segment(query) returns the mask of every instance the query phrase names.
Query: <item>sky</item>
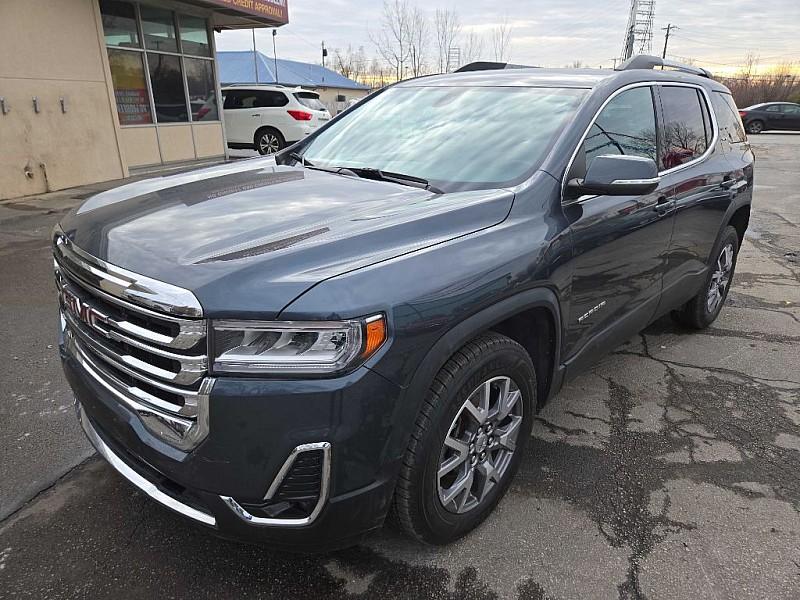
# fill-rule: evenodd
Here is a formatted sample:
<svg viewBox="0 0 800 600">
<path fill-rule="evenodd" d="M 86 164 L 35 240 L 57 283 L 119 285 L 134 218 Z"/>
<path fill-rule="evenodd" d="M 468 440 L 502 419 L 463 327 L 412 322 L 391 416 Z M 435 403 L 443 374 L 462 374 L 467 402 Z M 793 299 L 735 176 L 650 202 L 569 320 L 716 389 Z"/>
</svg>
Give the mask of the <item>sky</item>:
<svg viewBox="0 0 800 600">
<path fill-rule="evenodd" d="M 448 8 L 457 12 L 465 33 L 472 31 L 483 37 L 484 59 L 492 60 L 490 31 L 505 20 L 512 27 L 511 62 L 541 66 L 562 67 L 577 61 L 592 67 L 610 67 L 614 57 L 620 56 L 631 0 L 460 0 L 456 3 L 436 0 L 408 0 L 432 17 L 435 10 Z M 652 53 L 660 55 L 664 44 L 664 28 L 670 23 L 679 27 L 671 34 L 667 54 L 676 60 L 690 59 L 714 72 L 725 73 L 735 72 L 749 54 L 756 55 L 762 68 L 789 62 L 800 64 L 800 0 L 656 0 Z M 371 41 L 381 28 L 382 0 L 327 0 L 323 2 L 289 0 L 289 24 L 278 29 L 276 40 L 278 58 L 320 63 L 322 41 L 331 49 L 362 46 L 370 58 L 378 53 Z M 253 48 L 251 31 L 224 31 L 216 37 L 217 50 L 247 50 Z M 272 55 L 271 29 L 256 30 L 256 44 L 260 52 Z M 430 61 L 437 60 L 431 39 Z"/>
</svg>

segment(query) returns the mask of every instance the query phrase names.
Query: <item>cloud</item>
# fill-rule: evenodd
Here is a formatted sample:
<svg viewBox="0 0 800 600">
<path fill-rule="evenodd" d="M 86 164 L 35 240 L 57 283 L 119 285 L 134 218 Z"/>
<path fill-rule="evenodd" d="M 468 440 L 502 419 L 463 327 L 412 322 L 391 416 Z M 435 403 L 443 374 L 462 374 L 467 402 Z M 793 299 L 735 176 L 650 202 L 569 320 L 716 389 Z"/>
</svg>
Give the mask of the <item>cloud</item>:
<svg viewBox="0 0 800 600">
<path fill-rule="evenodd" d="M 461 0 L 456 4 L 435 0 L 415 2 L 431 16 L 437 8 L 456 8 L 465 31 L 472 31 L 484 37 L 484 59 L 491 59 L 490 30 L 505 19 L 512 27 L 512 62 L 548 66 L 562 66 L 577 60 L 592 66 L 608 65 L 621 53 L 630 0 L 560 0 L 556 3 L 542 0 Z M 664 2 L 656 4 L 652 53 L 660 55 L 664 40 L 662 28 L 671 23 L 680 27 L 670 39 L 668 53 L 696 60 L 698 64 L 708 63 L 709 67 L 740 64 L 750 52 L 768 62 L 800 61 L 800 48 L 796 42 L 800 25 L 800 2 L 794 0 L 709 0 L 673 0 L 668 4 Z M 329 0 L 322 5 L 304 0 L 289 0 L 290 23 L 278 30 L 276 42 L 279 57 L 319 63 L 321 59 L 321 44 L 323 40 L 329 49 L 364 46 L 369 57 L 376 54 L 369 33 L 378 31 L 383 3 L 379 0 Z M 252 48 L 251 31 L 224 31 L 216 37 L 218 50 L 239 50 Z M 256 35 L 257 48 L 268 54 L 272 54 L 272 39 L 270 30 L 257 30 Z"/>
</svg>

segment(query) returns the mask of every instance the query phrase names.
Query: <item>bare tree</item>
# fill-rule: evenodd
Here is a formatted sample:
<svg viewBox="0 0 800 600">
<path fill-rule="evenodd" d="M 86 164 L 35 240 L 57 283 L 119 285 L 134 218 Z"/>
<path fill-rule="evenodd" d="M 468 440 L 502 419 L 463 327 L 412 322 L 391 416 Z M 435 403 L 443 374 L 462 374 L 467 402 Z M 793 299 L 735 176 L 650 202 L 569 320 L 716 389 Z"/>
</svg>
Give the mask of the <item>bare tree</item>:
<svg viewBox="0 0 800 600">
<path fill-rule="evenodd" d="M 399 80 L 403 78 L 405 66 L 410 56 L 410 41 L 409 37 L 411 15 L 411 11 L 407 0 L 384 0 L 380 31 L 374 36 L 371 32 L 370 36 L 379 53 L 389 66 L 395 71 L 396 79 Z"/>
<path fill-rule="evenodd" d="M 368 85 L 374 89 L 384 87 L 389 82 L 390 78 L 387 73 L 387 69 L 384 62 L 383 62 L 376 57 L 373 57 L 368 69 Z"/>
<path fill-rule="evenodd" d="M 349 44 L 346 50 L 334 49 L 333 54 L 333 69 L 346 77 L 357 81 L 362 77 L 366 70 L 367 62 L 365 51 L 363 45 L 354 51 Z"/>
<path fill-rule="evenodd" d="M 508 18 L 504 17 L 502 22 L 491 30 L 491 39 L 494 58 L 495 62 L 505 62 L 509 60 L 511 55 L 511 37 L 513 28 L 508 22 Z"/>
<path fill-rule="evenodd" d="M 460 42 L 461 46 L 461 54 L 462 62 L 465 64 L 478 61 L 482 59 L 484 48 L 484 41 L 482 37 L 474 31 L 470 31 Z"/>
<path fill-rule="evenodd" d="M 435 13 L 434 20 L 436 38 L 437 60 L 437 68 L 439 73 L 447 72 L 448 67 L 448 58 L 455 41 L 458 37 L 461 30 L 460 20 L 457 13 L 453 10 L 447 9 L 437 9 Z"/>
<path fill-rule="evenodd" d="M 415 6 L 410 11 L 408 22 L 408 31 L 409 59 L 412 76 L 416 77 L 422 74 L 426 68 L 427 57 L 427 53 L 429 45 L 429 25 L 425 14 Z"/>
</svg>

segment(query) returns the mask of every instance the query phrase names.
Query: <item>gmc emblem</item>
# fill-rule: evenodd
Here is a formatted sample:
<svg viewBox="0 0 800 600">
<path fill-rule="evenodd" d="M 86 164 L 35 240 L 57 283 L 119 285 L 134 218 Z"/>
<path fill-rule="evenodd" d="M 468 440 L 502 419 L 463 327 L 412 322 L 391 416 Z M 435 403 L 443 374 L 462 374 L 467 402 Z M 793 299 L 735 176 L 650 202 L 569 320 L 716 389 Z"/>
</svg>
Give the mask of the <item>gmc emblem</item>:
<svg viewBox="0 0 800 600">
<path fill-rule="evenodd" d="M 104 335 L 107 333 L 101 325 L 107 323 L 107 319 L 104 315 L 85 303 L 76 295 L 66 288 L 62 288 L 62 297 L 65 308 L 76 318 L 83 322 L 93 330 Z"/>
</svg>

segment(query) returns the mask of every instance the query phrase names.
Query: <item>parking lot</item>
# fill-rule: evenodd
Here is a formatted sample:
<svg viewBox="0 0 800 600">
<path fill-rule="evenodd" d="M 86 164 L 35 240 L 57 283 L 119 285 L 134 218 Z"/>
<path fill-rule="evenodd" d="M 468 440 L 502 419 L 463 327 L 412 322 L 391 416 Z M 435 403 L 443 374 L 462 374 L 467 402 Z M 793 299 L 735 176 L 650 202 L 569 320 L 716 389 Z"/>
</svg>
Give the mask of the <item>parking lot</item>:
<svg viewBox="0 0 800 600">
<path fill-rule="evenodd" d="M 800 134 L 763 134 L 752 138 L 757 157 L 755 197 L 750 229 L 741 252 L 733 287 L 719 320 L 705 333 L 689 333 L 663 318 L 574 381 L 539 415 L 523 466 L 508 495 L 482 527 L 456 544 L 442 548 L 423 547 L 385 529 L 357 547 L 327 555 L 298 556 L 217 539 L 150 501 L 93 454 L 74 417 L 69 390 L 60 373 L 56 347 L 56 303 L 48 245 L 49 230 L 62 213 L 99 186 L 0 205 L 0 321 L 2 325 L 0 425 L 0 597 L 65 598 L 470 598 L 580 599 L 601 598 L 797 598 L 800 588 L 800 155 Z"/>
</svg>

